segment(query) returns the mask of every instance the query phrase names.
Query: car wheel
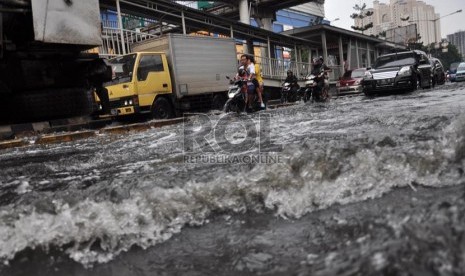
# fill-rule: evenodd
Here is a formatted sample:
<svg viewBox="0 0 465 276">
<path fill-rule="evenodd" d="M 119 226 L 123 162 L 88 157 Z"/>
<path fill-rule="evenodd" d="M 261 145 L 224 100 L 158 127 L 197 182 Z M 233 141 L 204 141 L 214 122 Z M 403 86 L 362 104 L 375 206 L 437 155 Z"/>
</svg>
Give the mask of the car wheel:
<svg viewBox="0 0 465 276">
<path fill-rule="evenodd" d="M 172 118 L 174 117 L 174 113 L 173 108 L 171 104 L 167 99 L 163 97 L 158 97 L 155 101 L 152 108 L 152 114 L 153 118 L 158 119 L 167 119 Z"/>
</svg>

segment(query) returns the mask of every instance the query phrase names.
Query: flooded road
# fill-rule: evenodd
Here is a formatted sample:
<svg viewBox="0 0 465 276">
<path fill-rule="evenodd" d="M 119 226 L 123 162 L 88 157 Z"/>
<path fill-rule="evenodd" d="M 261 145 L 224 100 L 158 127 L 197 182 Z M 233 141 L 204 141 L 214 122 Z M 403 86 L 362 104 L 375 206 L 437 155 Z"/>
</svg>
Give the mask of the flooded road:
<svg viewBox="0 0 465 276">
<path fill-rule="evenodd" d="M 186 133 L 194 133 L 202 128 L 197 122 L 205 122 L 205 116 L 193 116 L 188 123 L 124 135 L 104 135 L 75 142 L 4 150 L 0 154 L 0 257 L 0 275 L 228 275 L 459 275 L 465 273 L 465 232 L 463 175 L 465 166 L 465 85 L 454 83 L 408 94 L 369 98 L 363 96 L 341 97 L 326 104 L 302 104 L 251 115 L 208 115 L 208 121 L 222 136 L 207 135 L 193 143 L 194 149 L 186 148 Z M 259 125 L 259 117 L 269 118 L 269 143 L 247 144 Z M 258 162 L 249 162 L 254 156 L 265 157 Z M 266 123 L 259 131 L 268 130 Z M 199 155 L 211 157 L 197 159 Z"/>
</svg>

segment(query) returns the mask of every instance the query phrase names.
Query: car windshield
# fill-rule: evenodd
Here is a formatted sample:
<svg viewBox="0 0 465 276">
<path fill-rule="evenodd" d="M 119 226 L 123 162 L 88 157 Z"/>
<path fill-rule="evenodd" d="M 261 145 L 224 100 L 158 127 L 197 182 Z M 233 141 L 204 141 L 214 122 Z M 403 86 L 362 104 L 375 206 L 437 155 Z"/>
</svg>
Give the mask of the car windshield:
<svg viewBox="0 0 465 276">
<path fill-rule="evenodd" d="M 461 63 L 458 67 L 456 71 L 465 71 L 465 63 Z"/>
<path fill-rule="evenodd" d="M 407 53 L 403 54 L 398 54 L 392 55 L 382 56 L 378 58 L 374 67 L 375 68 L 380 68 L 397 67 L 402 66 L 411 65 L 415 63 L 415 59 L 412 53 Z"/>
<path fill-rule="evenodd" d="M 136 58 L 136 54 L 129 54 L 131 55 L 127 55 L 115 58 L 109 60 L 109 64 L 111 65 L 113 70 L 115 74 L 116 79 L 121 79 L 125 81 L 131 81 L 132 75 L 134 68 Z"/>
<path fill-rule="evenodd" d="M 450 68 L 449 68 L 451 73 L 455 73 L 457 69 L 457 67 L 458 67 L 460 63 L 458 62 L 454 62 L 456 63 L 452 63 L 450 66 Z"/>
<path fill-rule="evenodd" d="M 352 78 L 363 78 L 365 74 L 365 69 L 356 69 L 358 70 L 354 70 L 352 73 Z"/>
</svg>

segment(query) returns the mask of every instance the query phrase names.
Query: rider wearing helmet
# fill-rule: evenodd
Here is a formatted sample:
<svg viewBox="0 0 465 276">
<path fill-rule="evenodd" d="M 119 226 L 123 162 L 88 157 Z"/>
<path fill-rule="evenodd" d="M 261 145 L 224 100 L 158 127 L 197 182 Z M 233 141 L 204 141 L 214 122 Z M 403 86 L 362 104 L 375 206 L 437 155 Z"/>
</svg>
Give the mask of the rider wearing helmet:
<svg viewBox="0 0 465 276">
<path fill-rule="evenodd" d="M 287 82 L 291 84 L 292 86 L 297 85 L 298 81 L 297 77 L 295 76 L 291 70 L 288 70 L 287 72 L 287 76 L 285 80 L 285 82 Z"/>
<path fill-rule="evenodd" d="M 313 64 L 314 66 L 312 72 L 313 75 L 316 76 L 315 81 L 317 82 L 317 86 L 320 91 L 326 85 L 327 81 L 327 72 L 331 71 L 331 69 L 324 64 L 324 58 L 320 56 L 319 58 L 315 58 Z"/>
</svg>

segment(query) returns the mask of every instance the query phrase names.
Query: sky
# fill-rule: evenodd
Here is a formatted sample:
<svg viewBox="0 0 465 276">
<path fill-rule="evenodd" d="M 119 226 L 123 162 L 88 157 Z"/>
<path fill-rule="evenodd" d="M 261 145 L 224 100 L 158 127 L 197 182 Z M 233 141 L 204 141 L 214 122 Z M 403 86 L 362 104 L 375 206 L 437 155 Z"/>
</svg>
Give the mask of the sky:
<svg viewBox="0 0 465 276">
<path fill-rule="evenodd" d="M 441 23 L 441 34 L 442 38 L 446 38 L 448 34 L 452 34 L 458 31 L 465 31 L 465 0 L 422 0 L 426 3 L 435 7 L 435 12 L 440 14 L 440 16 L 447 15 L 462 8 L 463 12 L 451 15 L 440 19 Z M 340 17 L 340 19 L 331 23 L 334 26 L 350 30 L 352 25 L 354 25 L 354 21 L 349 16 L 356 11 L 353 8 L 355 4 L 366 3 L 368 8 L 373 8 L 373 0 L 364 1 L 356 0 L 325 0 L 325 10 L 326 18 L 330 21 Z M 389 3 L 389 0 L 380 0 L 380 3 Z"/>
</svg>

